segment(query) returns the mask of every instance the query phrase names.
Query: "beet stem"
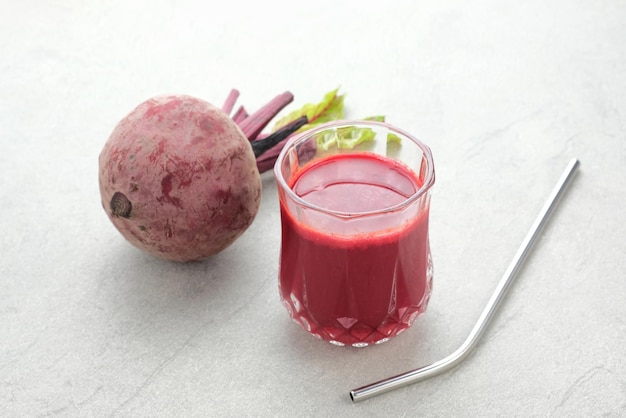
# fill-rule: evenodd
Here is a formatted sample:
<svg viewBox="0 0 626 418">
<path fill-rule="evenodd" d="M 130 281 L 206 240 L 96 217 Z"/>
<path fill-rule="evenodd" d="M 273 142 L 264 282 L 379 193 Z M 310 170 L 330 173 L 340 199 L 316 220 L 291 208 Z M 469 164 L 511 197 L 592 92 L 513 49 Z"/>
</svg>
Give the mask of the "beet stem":
<svg viewBox="0 0 626 418">
<path fill-rule="evenodd" d="M 249 115 L 244 107 L 245 106 L 240 106 L 234 114 L 232 118 L 234 122 L 240 125 L 245 119 L 249 117 Z"/>
<path fill-rule="evenodd" d="M 286 106 L 293 101 L 293 94 L 289 92 L 284 92 L 274 98 L 268 103 L 242 121 L 239 125 L 246 137 L 250 140 L 254 140 L 273 118 Z"/>
<path fill-rule="evenodd" d="M 231 89 L 230 93 L 229 94 L 222 107 L 222 111 L 227 114 L 230 115 L 236 102 L 238 98 L 240 93 L 237 89 Z"/>
<path fill-rule="evenodd" d="M 303 126 L 309 122 L 306 116 L 302 116 L 271 134 L 265 138 L 251 142 L 251 143 L 256 159 L 266 151 L 285 139 Z"/>
<path fill-rule="evenodd" d="M 270 158 L 265 158 L 257 160 L 257 168 L 259 172 L 259 173 L 263 173 L 272 169 L 277 161 L 278 155 L 275 155 Z"/>
</svg>

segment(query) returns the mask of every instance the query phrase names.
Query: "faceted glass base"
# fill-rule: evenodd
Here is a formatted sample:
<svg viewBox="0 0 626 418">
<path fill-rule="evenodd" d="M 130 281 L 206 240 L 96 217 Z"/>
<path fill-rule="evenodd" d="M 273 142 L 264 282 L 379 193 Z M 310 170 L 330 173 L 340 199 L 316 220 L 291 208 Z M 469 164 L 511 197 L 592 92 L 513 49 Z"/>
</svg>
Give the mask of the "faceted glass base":
<svg viewBox="0 0 626 418">
<path fill-rule="evenodd" d="M 355 318 L 344 317 L 336 318 L 332 324 L 318 324 L 306 310 L 305 306 L 293 293 L 287 298 L 283 298 L 283 303 L 293 321 L 301 326 L 314 337 L 327 341 L 334 345 L 341 346 L 364 347 L 375 344 L 381 344 L 400 334 L 412 325 L 415 321 L 427 308 L 432 289 L 433 275 L 432 259 L 429 253 L 428 259 L 425 295 L 419 305 L 398 307 L 391 313 L 376 327 L 365 324 Z"/>
</svg>

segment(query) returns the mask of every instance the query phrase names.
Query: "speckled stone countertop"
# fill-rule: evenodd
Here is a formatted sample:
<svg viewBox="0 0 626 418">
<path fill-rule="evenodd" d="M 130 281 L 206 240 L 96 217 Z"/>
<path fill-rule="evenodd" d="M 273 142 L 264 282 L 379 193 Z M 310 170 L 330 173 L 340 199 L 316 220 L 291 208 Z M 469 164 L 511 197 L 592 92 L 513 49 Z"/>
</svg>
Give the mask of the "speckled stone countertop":
<svg viewBox="0 0 626 418">
<path fill-rule="evenodd" d="M 0 290 L 0 416 L 434 416 L 626 416 L 626 224 L 623 219 L 626 198 L 626 8 L 622 1 L 510 0 L 357 2 L 226 2 L 217 7 L 202 1 L 6 2 L 0 6 Z M 262 206 L 252 226 L 231 247 L 203 262 L 180 264 L 154 259 L 128 244 L 110 223 L 100 204 L 97 157 L 115 124 L 141 101 L 161 93 L 187 93 L 220 105 L 232 87 L 241 90 L 240 102 L 252 110 L 287 89 L 296 97 L 289 110 L 319 99 L 338 85 L 346 95 L 346 116 L 357 118 L 383 113 L 389 122 L 411 132 L 432 148 L 437 178 L 432 197 L 430 235 L 435 270 L 434 290 L 429 308 L 406 333 L 382 345 L 360 349 L 336 347 L 313 338 L 291 322 L 278 297 L 277 277 L 280 225 L 276 185 L 270 172 L 264 173 Z M 451 373 L 356 404 L 350 402 L 349 390 L 441 359 L 461 345 L 569 159 L 579 157 L 581 167 L 488 330 L 473 354 Z"/>
</svg>

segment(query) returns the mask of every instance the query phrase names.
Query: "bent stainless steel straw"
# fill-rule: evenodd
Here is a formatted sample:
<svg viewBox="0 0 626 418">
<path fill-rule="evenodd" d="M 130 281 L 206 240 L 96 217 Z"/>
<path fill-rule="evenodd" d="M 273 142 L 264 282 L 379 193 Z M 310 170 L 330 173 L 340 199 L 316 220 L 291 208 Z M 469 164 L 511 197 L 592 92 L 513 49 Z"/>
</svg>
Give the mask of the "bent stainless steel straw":
<svg viewBox="0 0 626 418">
<path fill-rule="evenodd" d="M 486 329 L 510 286 L 549 217 L 572 178 L 579 165 L 579 160 L 574 158 L 570 161 L 547 200 L 516 253 L 484 309 L 464 343 L 455 351 L 446 357 L 429 365 L 352 390 L 350 396 L 353 402 L 359 402 L 392 390 L 422 381 L 448 371 L 456 366 L 466 358 L 474 348 Z"/>
</svg>

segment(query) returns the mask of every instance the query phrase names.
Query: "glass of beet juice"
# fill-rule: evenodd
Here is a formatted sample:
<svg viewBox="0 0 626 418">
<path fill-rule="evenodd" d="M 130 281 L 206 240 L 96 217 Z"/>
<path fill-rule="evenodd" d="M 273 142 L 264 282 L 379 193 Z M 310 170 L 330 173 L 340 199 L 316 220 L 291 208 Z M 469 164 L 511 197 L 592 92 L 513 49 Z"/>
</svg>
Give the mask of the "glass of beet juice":
<svg viewBox="0 0 626 418">
<path fill-rule="evenodd" d="M 282 230 L 279 275 L 280 296 L 292 319 L 313 335 L 336 345 L 361 347 L 384 342 L 406 330 L 426 308 L 431 294 L 433 273 L 428 231 L 430 196 L 435 177 L 432 154 L 428 147 L 409 134 L 386 123 L 373 121 L 337 121 L 321 125 L 291 138 L 280 154 L 274 168 L 279 194 Z"/>
</svg>

